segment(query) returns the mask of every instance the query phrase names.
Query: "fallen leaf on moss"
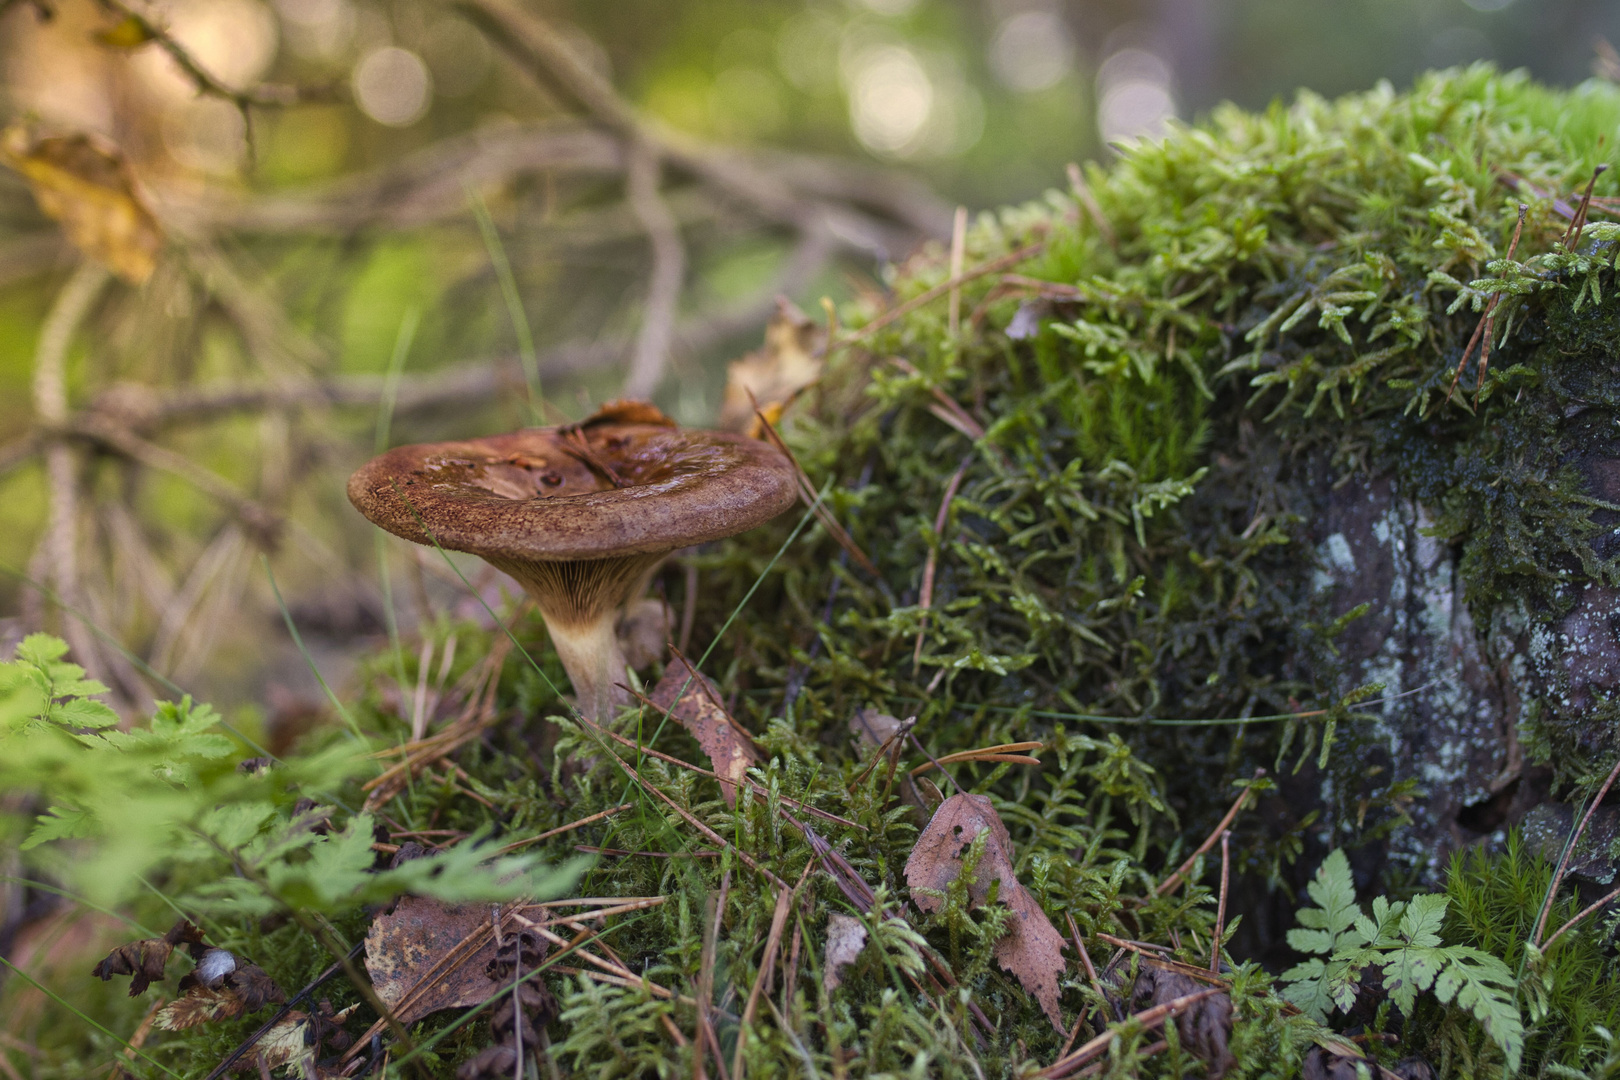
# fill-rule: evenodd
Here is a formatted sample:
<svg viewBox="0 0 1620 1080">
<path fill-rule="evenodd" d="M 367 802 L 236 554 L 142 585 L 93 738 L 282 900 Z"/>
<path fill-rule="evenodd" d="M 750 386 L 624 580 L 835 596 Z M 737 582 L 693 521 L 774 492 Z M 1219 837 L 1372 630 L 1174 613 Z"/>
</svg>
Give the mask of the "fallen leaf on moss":
<svg viewBox="0 0 1620 1080">
<path fill-rule="evenodd" d="M 902 727 L 902 722 L 897 718 L 870 707 L 863 707 L 855 711 L 849 722 L 849 728 L 856 736 L 863 751 L 869 752 L 887 744 Z"/>
<path fill-rule="evenodd" d="M 34 137 L 28 128 L 17 123 L 0 133 L 0 159 L 25 176 L 43 213 L 61 222 L 71 242 L 86 254 L 102 262 L 126 281 L 139 285 L 151 276 L 163 241 L 162 230 L 141 197 L 122 152 L 102 139 L 83 133 L 65 136 Z"/>
<path fill-rule="evenodd" d="M 867 938 L 867 930 L 859 919 L 836 913 L 829 916 L 827 931 L 823 977 L 825 987 L 830 992 L 842 984 L 841 969 L 854 961 L 865 946 Z"/>
<path fill-rule="evenodd" d="M 667 711 L 695 737 L 720 777 L 722 794 L 728 806 L 736 807 L 736 782 L 741 781 L 750 765 L 758 763 L 761 758 L 748 733 L 735 722 L 721 703 L 719 691 L 713 682 L 693 669 L 684 657 L 677 656 L 667 667 L 663 676 L 647 697 L 658 709 Z"/>
<path fill-rule="evenodd" d="M 491 929 L 492 908 L 482 904 L 450 904 L 427 898 L 407 896 L 400 899 L 392 912 L 376 917 L 367 936 L 365 965 L 378 995 L 403 1025 L 440 1010 L 479 1005 L 497 989 L 485 972 L 497 956 Z"/>
<path fill-rule="evenodd" d="M 217 962 L 207 981 L 195 970 L 180 981 L 182 995 L 159 1011 L 153 1022 L 161 1030 L 179 1031 L 210 1022 L 235 1019 L 272 1003 L 286 1002 L 286 994 L 257 964 L 245 963 L 228 953 L 231 958 L 230 970 L 220 973 L 224 965 Z M 225 950 L 208 950 L 212 953 Z"/>
<path fill-rule="evenodd" d="M 162 980 L 167 962 L 176 946 L 182 944 L 200 944 L 203 939 L 203 931 L 182 918 L 161 938 L 145 939 L 117 947 L 93 969 L 92 974 L 107 982 L 115 974 L 132 975 L 129 996 L 136 996 L 144 992 L 151 983 Z"/>
<path fill-rule="evenodd" d="M 1233 1008 L 1229 994 L 1220 993 L 1197 1002 L 1178 1015 L 1175 1020 L 1182 1047 L 1192 1052 L 1206 1063 L 1208 1080 L 1220 1080 L 1237 1063 L 1228 1046 L 1233 1020 Z M 1132 993 L 1134 1009 L 1150 1008 L 1196 993 L 1205 988 L 1186 975 L 1145 965 L 1138 973 Z"/>
<path fill-rule="evenodd" d="M 333 1052 L 347 1049 L 354 1039 L 342 1026 L 358 1007 L 358 1003 L 335 1013 L 329 1000 L 323 1000 L 314 1014 L 296 1010 L 289 1012 L 284 1019 L 271 1028 L 254 1046 L 253 1062 L 262 1062 L 264 1070 L 272 1070 L 296 1062 L 306 1065 L 299 1072 L 306 1074 L 319 1056 L 323 1045 Z"/>
<path fill-rule="evenodd" d="M 729 364 L 719 424 L 726 429 L 748 432 L 756 438 L 763 435 L 754 412 L 756 405 L 774 421 L 785 404 L 796 394 L 819 378 L 823 362 L 817 355 L 825 340 L 825 329 L 811 320 L 786 298 L 780 298 L 776 313 L 767 324 L 764 346 Z"/>
<path fill-rule="evenodd" d="M 618 621 L 616 632 L 621 649 L 630 668 L 639 670 L 663 659 L 673 620 L 673 615 L 668 605 L 660 599 L 650 597 L 628 603 L 625 613 Z"/>
<path fill-rule="evenodd" d="M 992 882 L 1000 880 L 998 896 L 1010 912 L 1007 934 L 994 946 L 998 965 L 1014 975 L 1039 1004 L 1058 1031 L 1064 1031 L 1059 1009 L 1059 980 L 1064 970 L 1064 940 L 1034 898 L 1017 879 L 1014 872 L 1014 847 L 1006 828 L 987 796 L 958 794 L 943 801 L 918 839 L 905 867 L 905 877 L 918 907 L 928 912 L 938 911 L 944 901 L 929 892 L 941 893 L 961 875 L 961 859 L 981 832 L 988 835 L 975 880 L 969 883 L 969 894 L 976 906 L 987 901 Z"/>
</svg>

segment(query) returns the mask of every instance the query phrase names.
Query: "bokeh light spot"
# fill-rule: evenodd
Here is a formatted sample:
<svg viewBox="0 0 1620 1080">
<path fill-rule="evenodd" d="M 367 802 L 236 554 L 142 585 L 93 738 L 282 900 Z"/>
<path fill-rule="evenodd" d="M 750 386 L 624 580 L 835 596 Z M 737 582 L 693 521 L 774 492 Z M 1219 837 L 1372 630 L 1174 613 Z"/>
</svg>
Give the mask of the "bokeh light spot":
<svg viewBox="0 0 1620 1080">
<path fill-rule="evenodd" d="M 854 58 L 849 76 L 851 121 L 857 139 L 870 150 L 879 154 L 905 156 L 918 148 L 934 107 L 935 93 L 933 84 L 916 55 L 902 45 L 882 45 L 865 50 Z"/>
<path fill-rule="evenodd" d="M 404 127 L 414 123 L 426 113 L 431 97 L 431 79 L 425 63 L 414 52 L 395 46 L 387 46 L 370 51 L 356 66 L 353 73 L 352 85 L 356 101 L 363 112 L 372 119 L 387 126 Z"/>
<path fill-rule="evenodd" d="M 1018 13 L 1002 21 L 992 40 L 989 56 L 991 69 L 1001 83 L 1011 89 L 1023 92 L 1035 92 L 1049 88 L 1064 78 L 1072 69 L 1074 61 L 1074 44 L 1067 26 L 1056 13 L 1036 10 Z"/>
</svg>

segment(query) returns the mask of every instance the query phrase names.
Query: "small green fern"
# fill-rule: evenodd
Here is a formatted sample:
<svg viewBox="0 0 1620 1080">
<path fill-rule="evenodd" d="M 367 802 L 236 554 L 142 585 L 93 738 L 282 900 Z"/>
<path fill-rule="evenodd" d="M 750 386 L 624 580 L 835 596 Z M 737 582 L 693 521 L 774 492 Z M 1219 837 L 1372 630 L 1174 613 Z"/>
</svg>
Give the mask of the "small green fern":
<svg viewBox="0 0 1620 1080">
<path fill-rule="evenodd" d="M 1364 972 L 1381 971 L 1383 988 L 1402 1013 L 1411 1017 L 1418 993 L 1431 992 L 1443 1007 L 1452 1005 L 1471 1014 L 1501 1049 L 1510 1073 L 1517 1071 L 1524 1051 L 1524 1026 L 1516 1001 L 1514 974 L 1500 958 L 1468 945 L 1443 945 L 1440 933 L 1450 899 L 1440 894 L 1421 894 L 1406 902 L 1374 898 L 1370 918 L 1356 901 L 1349 860 L 1338 848 L 1325 859 L 1307 890 L 1317 907 L 1302 908 L 1296 915 L 1304 928 L 1288 931 L 1288 943 L 1301 952 L 1318 954 L 1285 972 L 1283 997 L 1323 1023 L 1334 1008 L 1348 1012 L 1358 994 Z"/>
</svg>

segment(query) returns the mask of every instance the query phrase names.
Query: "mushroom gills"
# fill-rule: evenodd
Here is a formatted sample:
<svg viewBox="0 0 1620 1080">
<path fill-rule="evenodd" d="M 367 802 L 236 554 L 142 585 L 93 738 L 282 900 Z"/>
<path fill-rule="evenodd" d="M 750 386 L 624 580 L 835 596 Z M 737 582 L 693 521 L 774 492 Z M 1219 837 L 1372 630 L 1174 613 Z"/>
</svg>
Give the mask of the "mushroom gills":
<svg viewBox="0 0 1620 1080">
<path fill-rule="evenodd" d="M 515 578 L 538 605 L 559 658 L 572 683 L 580 712 L 588 719 L 605 722 L 632 699 L 620 685 L 626 678 L 626 661 L 615 632 L 619 611 L 646 579 L 646 574 L 662 560 L 663 552 L 573 561 L 488 559 L 494 566 Z"/>
</svg>

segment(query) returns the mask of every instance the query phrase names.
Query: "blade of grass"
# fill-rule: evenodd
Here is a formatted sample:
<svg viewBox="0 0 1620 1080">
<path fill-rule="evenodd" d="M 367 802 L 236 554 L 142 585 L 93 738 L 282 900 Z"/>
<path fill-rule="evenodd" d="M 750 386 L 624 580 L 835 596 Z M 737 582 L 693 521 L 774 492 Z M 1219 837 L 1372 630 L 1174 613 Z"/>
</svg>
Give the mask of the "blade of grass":
<svg viewBox="0 0 1620 1080">
<path fill-rule="evenodd" d="M 39 982 L 4 956 L 0 956 L 0 962 L 22 979 L 45 995 L 58 1005 L 66 1009 L 90 1026 L 122 1045 L 126 1050 L 130 1050 L 177 1080 L 181 1080 L 182 1075 L 157 1060 L 107 1028 Z"/>
<path fill-rule="evenodd" d="M 532 422 L 537 425 L 543 424 L 543 396 L 537 359 L 531 331 L 511 267 L 493 220 L 482 197 L 475 192 L 469 191 L 469 200 L 485 246 L 495 270 L 505 304 L 516 335 L 528 394 L 528 404 Z"/>
<path fill-rule="evenodd" d="M 377 416 L 374 440 L 374 454 L 380 455 L 387 450 L 400 379 L 419 323 L 419 312 L 413 307 L 407 309 L 401 321 L 385 378 Z M 403 693 L 405 675 L 396 610 L 393 597 L 386 534 L 378 529 L 374 535 L 374 546 L 384 607 L 386 627 L 396 670 L 396 677 Z"/>
<path fill-rule="evenodd" d="M 364 741 L 364 737 L 356 722 L 326 681 L 311 656 L 299 633 L 283 598 L 267 556 L 261 555 L 261 561 L 265 569 L 270 586 L 287 629 L 306 664 L 356 740 Z"/>
<path fill-rule="evenodd" d="M 150 938 L 162 937 L 162 932 L 154 930 L 112 909 L 100 906 L 73 892 L 35 880 L 11 875 L 0 875 L 0 881 L 18 884 L 67 899 L 78 905 L 118 920 Z"/>
</svg>

